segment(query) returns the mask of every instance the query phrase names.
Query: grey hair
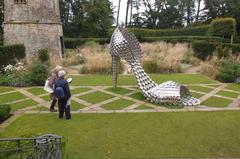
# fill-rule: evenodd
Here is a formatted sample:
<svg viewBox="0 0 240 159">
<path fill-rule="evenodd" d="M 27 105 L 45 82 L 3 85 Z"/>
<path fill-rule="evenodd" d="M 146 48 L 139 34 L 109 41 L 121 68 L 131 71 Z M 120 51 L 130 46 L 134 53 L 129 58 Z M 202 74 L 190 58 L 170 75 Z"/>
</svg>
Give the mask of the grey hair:
<svg viewBox="0 0 240 159">
<path fill-rule="evenodd" d="M 64 70 L 60 70 L 58 73 L 59 78 L 60 77 L 64 77 L 66 75 L 66 71 Z"/>
</svg>

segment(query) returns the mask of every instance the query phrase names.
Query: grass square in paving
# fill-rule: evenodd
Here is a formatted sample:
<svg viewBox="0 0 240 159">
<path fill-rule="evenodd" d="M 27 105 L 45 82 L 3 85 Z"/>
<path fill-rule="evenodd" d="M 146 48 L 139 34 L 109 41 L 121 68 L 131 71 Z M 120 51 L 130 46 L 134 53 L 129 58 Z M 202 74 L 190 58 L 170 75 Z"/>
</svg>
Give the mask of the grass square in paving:
<svg viewBox="0 0 240 159">
<path fill-rule="evenodd" d="M 106 90 L 111 92 L 114 93 L 118 94 L 123 95 L 127 93 L 131 92 L 131 90 L 125 88 L 119 87 L 115 88 L 111 87 L 112 88 L 107 88 Z"/>
<path fill-rule="evenodd" d="M 81 109 L 85 107 L 85 106 L 72 100 L 71 103 L 71 110 L 75 111 Z"/>
<path fill-rule="evenodd" d="M 107 104 L 100 106 L 103 108 L 107 110 L 120 110 L 125 108 L 133 104 L 134 104 L 134 102 L 127 100 L 123 99 L 119 99 L 119 100 L 114 101 Z"/>
<path fill-rule="evenodd" d="M 73 94 L 77 94 L 89 91 L 92 89 L 89 88 L 74 88 L 76 89 L 71 89 L 71 93 Z"/>
<path fill-rule="evenodd" d="M 210 97 L 210 98 L 203 102 L 202 105 L 203 105 L 211 107 L 221 107 L 219 108 L 223 107 L 227 107 L 227 106 L 234 101 L 231 100 L 217 97 Z"/>
<path fill-rule="evenodd" d="M 78 98 L 86 101 L 90 103 L 95 104 L 101 102 L 102 102 L 111 98 L 113 98 L 113 96 L 99 91 L 96 92 L 80 96 Z"/>
<path fill-rule="evenodd" d="M 128 97 L 131 97 L 138 100 L 145 100 L 145 99 L 144 95 L 140 92 L 137 92 L 133 94 Z"/>
<path fill-rule="evenodd" d="M 0 93 L 4 93 L 7 92 L 15 90 L 14 89 L 10 87 L 0 87 Z"/>
<path fill-rule="evenodd" d="M 51 101 L 50 96 L 51 95 L 43 95 L 45 96 L 41 96 L 40 98 L 46 101 Z"/>
<path fill-rule="evenodd" d="M 192 97 L 199 98 L 200 98 L 204 95 L 202 94 L 194 92 L 191 92 Z"/>
<path fill-rule="evenodd" d="M 213 88 L 210 88 L 201 86 L 197 86 L 193 85 L 195 86 L 188 86 L 189 89 L 192 90 L 203 92 L 207 93 L 213 90 Z"/>
<path fill-rule="evenodd" d="M 238 93 L 226 91 L 221 91 L 216 94 L 219 95 L 232 98 L 237 98 L 240 94 Z"/>
<path fill-rule="evenodd" d="M 138 107 L 134 109 L 140 110 L 153 109 L 155 109 L 151 107 L 143 104 Z"/>
<path fill-rule="evenodd" d="M 2 95 L 0 95 L 0 102 L 1 104 L 15 101 L 19 100 L 24 99 L 27 97 L 19 92 L 13 92 L 15 93 L 10 93 Z"/>
<path fill-rule="evenodd" d="M 29 99 L 24 101 L 16 103 L 10 105 L 11 109 L 11 111 L 14 111 L 29 107 L 39 104 L 37 102 L 31 99 Z"/>
<path fill-rule="evenodd" d="M 42 106 L 38 106 L 35 108 L 31 110 L 42 111 L 48 111 L 50 110 L 46 107 Z M 56 106 L 57 106 L 57 105 L 56 104 Z"/>
<path fill-rule="evenodd" d="M 224 88 L 227 89 L 231 89 L 229 90 L 239 91 L 240 93 L 240 84 L 230 84 L 226 87 Z"/>
<path fill-rule="evenodd" d="M 46 94 L 47 94 L 46 90 L 45 92 L 43 88 L 36 87 L 32 87 L 34 88 L 27 89 L 27 91 L 37 96 L 39 95 Z"/>
</svg>

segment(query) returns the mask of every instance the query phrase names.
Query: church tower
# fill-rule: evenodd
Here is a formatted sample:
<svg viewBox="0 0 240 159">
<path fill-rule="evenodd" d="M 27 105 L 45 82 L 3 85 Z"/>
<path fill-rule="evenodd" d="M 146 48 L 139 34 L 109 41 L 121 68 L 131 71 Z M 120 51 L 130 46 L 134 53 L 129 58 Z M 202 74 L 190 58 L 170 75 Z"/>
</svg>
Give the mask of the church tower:
<svg viewBox="0 0 240 159">
<path fill-rule="evenodd" d="M 64 42 L 63 41 L 63 31 L 61 22 L 60 17 L 59 0 L 4 0 L 4 9 L 5 7 L 4 16 L 4 45 L 20 44 L 24 44 L 26 49 L 26 55 L 29 62 L 34 57 L 35 57 L 39 49 L 48 49 L 51 58 L 56 58 L 60 59 L 62 58 Z"/>
</svg>

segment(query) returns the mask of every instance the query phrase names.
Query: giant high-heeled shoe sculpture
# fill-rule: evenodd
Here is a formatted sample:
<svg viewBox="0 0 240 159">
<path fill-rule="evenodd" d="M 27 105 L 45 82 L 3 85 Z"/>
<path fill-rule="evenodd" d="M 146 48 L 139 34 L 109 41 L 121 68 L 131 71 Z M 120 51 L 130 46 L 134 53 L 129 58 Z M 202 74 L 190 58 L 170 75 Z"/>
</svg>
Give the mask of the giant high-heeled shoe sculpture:
<svg viewBox="0 0 240 159">
<path fill-rule="evenodd" d="M 184 86 L 179 85 L 179 84 L 172 81 L 165 82 L 159 85 L 152 81 L 148 75 L 145 72 L 141 66 L 141 61 L 142 55 L 140 45 L 135 35 L 124 28 L 116 28 L 112 36 L 110 44 L 110 52 L 112 56 L 112 60 L 113 82 L 113 86 L 116 87 L 117 85 L 118 72 L 120 59 L 121 58 L 127 61 L 131 66 L 136 78 L 139 87 L 142 92 L 147 100 L 153 103 L 160 104 L 182 105 L 185 106 L 195 106 L 200 104 L 200 100 L 195 98 L 191 97 L 189 90 Z"/>
</svg>

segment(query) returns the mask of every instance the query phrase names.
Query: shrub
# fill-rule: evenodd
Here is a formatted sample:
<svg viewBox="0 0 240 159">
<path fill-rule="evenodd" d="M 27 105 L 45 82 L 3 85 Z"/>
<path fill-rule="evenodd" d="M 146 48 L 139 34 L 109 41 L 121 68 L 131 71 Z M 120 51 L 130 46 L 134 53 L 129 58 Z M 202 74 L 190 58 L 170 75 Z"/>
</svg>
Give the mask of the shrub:
<svg viewBox="0 0 240 159">
<path fill-rule="evenodd" d="M 213 53 L 216 48 L 215 44 L 210 42 L 204 41 L 194 41 L 192 44 L 193 49 L 194 51 L 194 55 L 198 58 L 204 60 L 208 57 L 211 56 L 212 56 Z"/>
<path fill-rule="evenodd" d="M 25 58 L 25 49 L 24 45 L 10 45 L 6 46 L 0 46 L 0 67 L 5 66 L 3 65 L 14 64 L 18 61 L 16 60 L 19 60 Z"/>
<path fill-rule="evenodd" d="M 213 20 L 212 19 L 210 31 L 211 35 L 215 36 L 226 37 L 224 38 L 229 38 L 234 35 L 236 34 L 236 20 L 233 18 L 217 18 Z"/>
<path fill-rule="evenodd" d="M 238 77 L 240 77 L 240 62 L 238 61 L 232 62 L 234 61 L 229 61 L 225 63 L 221 66 L 220 71 L 218 77 L 218 79 L 222 82 L 234 82 L 234 80 Z"/>
<path fill-rule="evenodd" d="M 11 109 L 9 105 L 0 105 L 0 123 L 7 119 L 10 115 L 10 113 Z"/>
<path fill-rule="evenodd" d="M 38 52 L 38 58 L 42 63 L 43 61 L 43 63 L 48 61 L 49 59 L 48 49 L 40 49 Z"/>
<path fill-rule="evenodd" d="M 44 85 L 45 83 L 45 79 L 46 81 L 49 72 L 48 67 L 48 66 L 40 61 L 36 61 L 32 63 L 29 68 L 29 74 L 27 76 L 28 82 L 32 85 Z"/>
<path fill-rule="evenodd" d="M 160 70 L 158 70 L 158 65 L 157 61 L 144 61 L 143 64 L 143 69 L 148 73 L 156 73 Z"/>
</svg>

